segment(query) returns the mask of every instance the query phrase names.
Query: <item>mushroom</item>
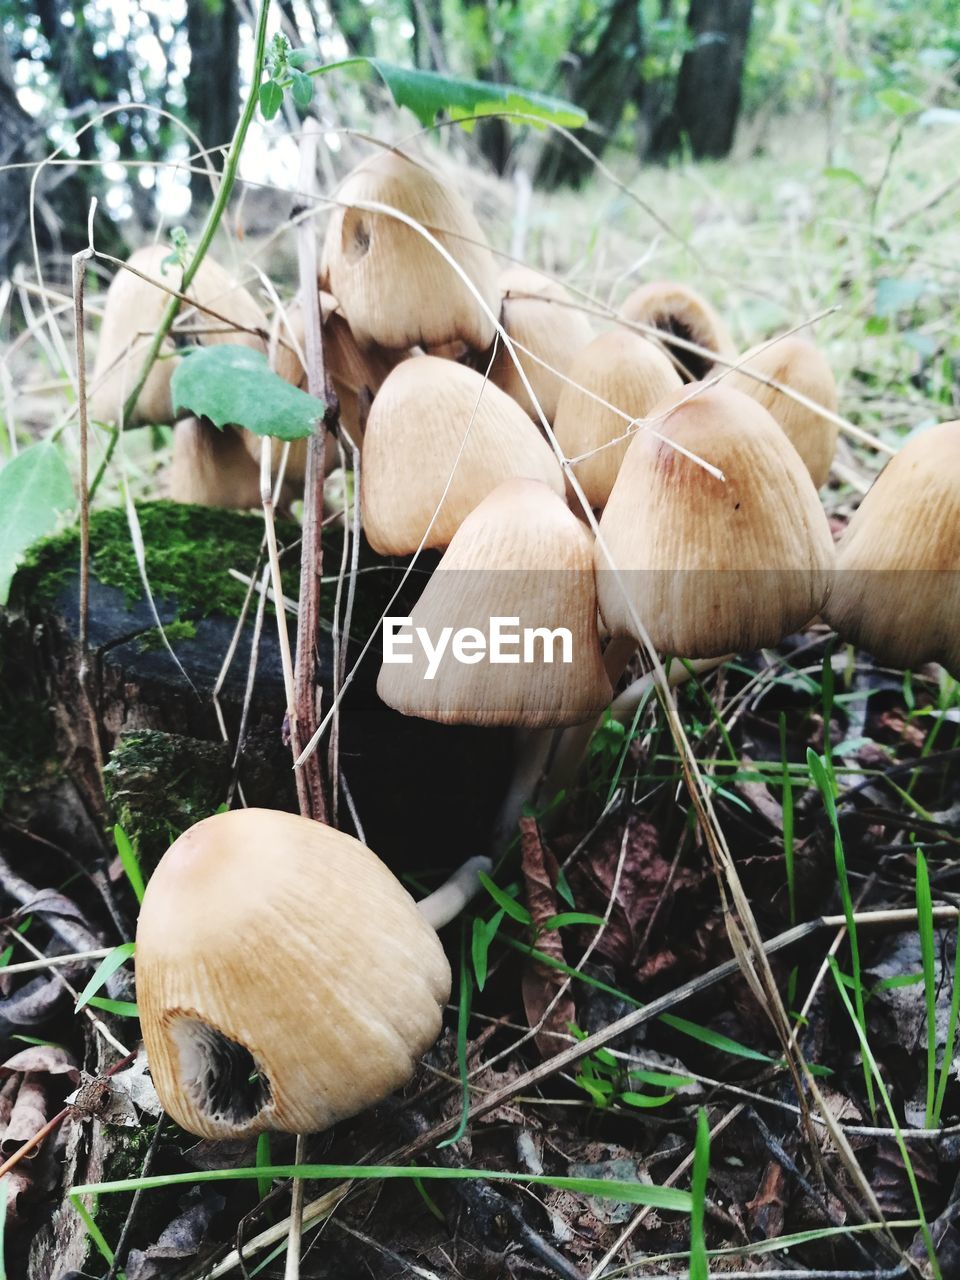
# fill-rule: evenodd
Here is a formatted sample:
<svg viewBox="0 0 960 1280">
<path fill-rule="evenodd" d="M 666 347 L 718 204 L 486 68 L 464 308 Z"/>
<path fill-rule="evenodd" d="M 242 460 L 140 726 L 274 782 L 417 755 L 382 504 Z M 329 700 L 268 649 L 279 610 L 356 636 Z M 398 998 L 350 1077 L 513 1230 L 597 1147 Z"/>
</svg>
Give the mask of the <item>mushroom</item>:
<svg viewBox="0 0 960 1280">
<path fill-rule="evenodd" d="M 543 728 L 579 723 L 598 714 L 613 696 L 600 655 L 591 536 L 553 489 L 538 480 L 515 478 L 502 482 L 463 520 L 410 616 L 411 636 L 428 636 L 434 656 L 445 634 L 452 642 L 445 656 L 428 658 L 426 644 L 411 644 L 410 661 L 383 663 L 377 686 L 381 699 L 399 712 L 441 722 Z"/>
<path fill-rule="evenodd" d="M 788 336 L 762 348 L 747 352 L 741 369 L 731 371 L 725 380 L 727 384 L 753 397 L 769 411 L 797 449 L 818 489 L 827 482 L 836 449 L 838 430 L 837 423 L 764 380 L 750 376 L 752 371 L 764 379 L 779 383 L 836 415 L 838 401 L 836 385 L 831 368 L 822 352 L 810 341 L 794 336 Z"/>
<path fill-rule="evenodd" d="M 442 180 L 423 164 L 395 151 L 382 151 L 361 163 L 341 184 L 324 243 L 322 277 L 338 301 L 361 348 L 373 343 L 399 351 L 418 345 L 429 347 L 460 341 L 477 350 L 485 350 L 494 338 L 499 296 L 495 263 L 478 222 L 449 180 Z M 395 208 L 423 225 L 455 260 L 485 300 L 489 315 L 443 255 L 419 233 L 397 217 L 356 206 L 374 202 Z"/>
<path fill-rule="evenodd" d="M 726 326 L 706 299 L 690 287 L 677 282 L 657 281 L 640 286 L 630 294 L 622 306 L 620 315 L 626 320 L 662 331 L 662 340 L 686 381 L 704 378 L 715 363 L 711 358 L 670 341 L 671 336 L 696 345 L 718 355 L 733 358 L 735 347 Z"/>
<path fill-rule="evenodd" d="M 326 368 L 339 401 L 340 423 L 349 442 L 359 448 L 363 432 L 363 421 L 366 411 L 365 396 L 376 392 L 390 371 L 407 354 L 386 351 L 373 345 L 364 351 L 359 348 L 336 299 L 321 290 L 324 354 Z M 305 328 L 302 308 L 297 302 L 287 310 L 276 351 L 275 372 L 289 382 L 304 390 L 307 386 L 307 375 L 301 358 L 305 348 Z M 308 440 L 292 441 L 288 453 L 285 476 L 293 485 L 302 486 L 305 476 Z M 252 432 L 242 431 L 244 442 L 251 455 L 260 463 L 261 438 Z M 328 446 L 325 457 L 325 468 L 328 475 L 339 463 L 336 447 Z M 279 447 L 277 443 L 274 447 L 275 459 L 279 461 Z"/>
<path fill-rule="evenodd" d="M 500 289 L 503 296 L 501 323 L 509 336 L 533 355 L 518 349 L 517 356 L 547 421 L 554 422 L 563 382 L 553 370 L 567 371 L 576 354 L 591 341 L 592 329 L 585 315 L 574 307 L 569 293 L 558 283 L 525 267 L 510 267 L 500 275 Z M 539 424 L 540 417 L 503 342 L 496 351 L 490 374 L 491 380 L 508 394 Z"/>
<path fill-rule="evenodd" d="M 261 500 L 259 467 L 247 450 L 239 432 L 230 426 L 218 430 L 209 420 L 189 416 L 177 423 L 174 429 L 172 462 L 168 482 L 170 496 L 174 501 L 212 507 L 246 508 L 259 506 Z"/>
<path fill-rule="evenodd" d="M 418 356 L 400 363 L 388 376 L 371 406 L 362 448 L 361 505 L 364 530 L 372 547 L 381 554 L 411 555 L 421 547 L 446 547 L 463 520 L 502 481 L 515 475 L 543 481 L 559 496 L 565 492 L 561 468 L 549 445 L 516 402 L 474 370 L 434 356 Z"/>
<path fill-rule="evenodd" d="M 152 1080 L 165 1110 L 187 1131 L 211 1139 L 249 1137 L 265 1130 L 315 1133 L 379 1101 L 409 1080 L 420 1057 L 437 1038 L 451 982 L 450 968 L 434 928 L 390 871 L 368 848 L 345 833 L 290 813 L 249 808 L 218 814 L 191 827 L 166 852 L 149 882 L 140 912 L 136 942 L 136 990 Z M 462 891 L 444 906 L 463 907 Z"/>
<path fill-rule="evenodd" d="M 842 638 L 871 652 L 880 660 L 902 669 L 935 660 L 960 679 L 960 419 L 925 429 L 913 436 L 884 468 L 852 518 L 838 545 L 836 581 L 824 616 Z"/>
<path fill-rule="evenodd" d="M 641 641 L 637 619 L 659 652 L 690 658 L 710 658 L 778 643 L 785 634 L 809 621 L 823 607 L 834 557 L 832 538 L 818 495 L 798 453 L 767 411 L 753 399 L 722 384 L 705 388 L 695 384 L 673 393 L 651 411 L 659 436 L 641 429 L 630 446 L 600 521 L 597 543 L 598 596 L 604 620 L 612 633 Z"/>
<path fill-rule="evenodd" d="M 165 261 L 171 254 L 168 246 L 156 244 L 134 251 L 128 263 L 142 275 L 124 269 L 117 272 L 108 290 L 92 378 L 89 404 L 91 416 L 100 421 L 119 421 L 125 399 L 133 389 L 146 353 L 173 292 L 179 292 L 182 272 Z M 149 375 L 126 426 L 174 421 L 169 385 L 177 363 L 175 341 L 190 336 L 203 345 L 234 343 L 265 349 L 263 334 L 267 323 L 265 315 L 248 291 L 235 281 L 225 269 L 208 256 L 204 258 L 186 294 L 202 308 L 184 306 Z M 201 308 L 216 312 L 212 316 Z"/>
<path fill-rule="evenodd" d="M 554 428 L 557 439 L 567 459 L 581 458 L 572 468 L 591 506 L 602 509 L 606 503 L 629 444 L 628 426 L 645 415 L 669 392 L 683 385 L 669 358 L 652 343 L 625 329 L 603 332 L 581 351 L 569 369 L 570 381 L 560 393 Z"/>
</svg>

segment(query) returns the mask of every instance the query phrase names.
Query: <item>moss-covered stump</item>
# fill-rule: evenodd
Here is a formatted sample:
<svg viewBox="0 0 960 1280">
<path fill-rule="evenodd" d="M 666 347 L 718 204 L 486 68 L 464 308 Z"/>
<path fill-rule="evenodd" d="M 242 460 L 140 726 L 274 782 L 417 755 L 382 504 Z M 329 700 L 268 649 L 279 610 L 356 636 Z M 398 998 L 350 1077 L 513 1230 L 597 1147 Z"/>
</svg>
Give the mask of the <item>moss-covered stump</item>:
<svg viewBox="0 0 960 1280">
<path fill-rule="evenodd" d="M 242 513 L 155 502 L 137 508 L 152 599 L 145 592 L 124 511 L 96 512 L 91 523 L 91 566 L 87 661 L 80 664 L 78 535 L 72 530 L 37 545 L 13 582 L 9 608 L 0 615 L 0 805 L 32 811 L 32 825 L 51 838 L 78 839 L 76 809 L 88 815 L 91 831 L 114 819 L 133 829 L 153 858 L 168 834 L 222 805 L 235 775 L 247 803 L 294 809 L 295 797 L 289 750 L 282 736 L 285 701 L 275 616 L 267 606 L 249 696 L 254 606 L 238 633 L 237 623 L 248 589 L 233 573 L 257 575 L 263 521 Z M 502 732 L 446 727 L 400 716 L 380 702 L 375 689 L 381 647 L 375 642 L 342 700 L 338 761 L 369 844 L 398 867 L 446 865 L 485 845 L 509 766 L 509 744 Z M 406 564 L 377 557 L 364 546 L 351 627 L 351 661 L 376 625 L 400 582 Z M 332 684 L 332 644 L 328 639 L 342 549 L 341 534 L 332 528 L 325 537 L 324 638 L 318 658 L 318 679 L 327 698 Z M 279 526 L 285 591 L 295 597 L 299 579 L 299 528 L 290 524 Z M 57 787 L 77 798 L 63 819 L 51 814 L 45 800 Z M 418 568 L 390 612 L 408 612 L 423 582 Z M 220 708 L 230 741 L 224 743 L 213 694 L 218 681 Z"/>
</svg>

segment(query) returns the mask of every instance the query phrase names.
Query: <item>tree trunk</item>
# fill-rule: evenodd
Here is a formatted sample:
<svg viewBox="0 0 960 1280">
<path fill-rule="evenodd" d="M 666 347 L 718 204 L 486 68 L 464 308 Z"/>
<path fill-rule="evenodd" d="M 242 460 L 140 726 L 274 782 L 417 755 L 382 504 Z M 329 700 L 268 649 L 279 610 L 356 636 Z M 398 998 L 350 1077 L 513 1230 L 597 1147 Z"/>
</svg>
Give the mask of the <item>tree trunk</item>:
<svg viewBox="0 0 960 1280">
<path fill-rule="evenodd" d="M 695 158 L 722 158 L 731 151 L 741 104 L 741 83 L 752 14 L 752 0 L 691 0 L 687 23 L 693 44 L 682 60 L 675 101 L 676 141 L 685 134 Z"/>
<path fill-rule="evenodd" d="M 600 157 L 616 131 L 628 103 L 641 101 L 644 40 L 640 0 L 613 0 L 592 28 L 579 38 L 572 55 L 577 65 L 567 85 L 567 96 L 589 114 L 592 128 L 579 135 L 595 157 Z M 548 188 L 567 184 L 578 186 L 593 173 L 590 158 L 557 137 L 544 149 L 536 179 Z"/>
<path fill-rule="evenodd" d="M 186 79 L 186 108 L 188 120 L 197 133 L 204 147 L 213 149 L 225 146 L 232 137 L 239 114 L 239 15 L 233 0 L 187 0 L 187 35 L 191 55 L 190 72 Z M 198 205 L 211 200 L 210 185 L 205 173 L 191 173 L 191 195 Z M 211 156 L 217 170 L 222 169 L 223 161 L 222 152 Z"/>
</svg>

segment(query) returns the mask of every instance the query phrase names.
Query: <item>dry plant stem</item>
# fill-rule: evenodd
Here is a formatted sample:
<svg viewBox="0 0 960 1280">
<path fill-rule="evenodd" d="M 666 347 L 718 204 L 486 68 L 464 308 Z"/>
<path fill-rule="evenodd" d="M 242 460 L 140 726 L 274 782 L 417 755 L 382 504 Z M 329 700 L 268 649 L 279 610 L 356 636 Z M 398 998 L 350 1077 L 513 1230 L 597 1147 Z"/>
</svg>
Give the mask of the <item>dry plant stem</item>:
<svg viewBox="0 0 960 1280">
<path fill-rule="evenodd" d="M 308 393 L 324 401 L 325 411 L 310 440 L 305 475 L 295 690 L 298 732 L 294 739 L 294 761 L 301 755 L 302 741 L 314 735 L 317 723 L 317 690 L 316 667 L 319 647 L 322 562 L 323 496 L 327 428 L 337 426 L 338 404 L 326 377 L 317 272 L 316 239 L 313 220 L 305 217 L 298 225 L 298 255 Z M 302 813 L 319 821 L 328 820 L 320 756 L 316 753 L 294 769 Z M 308 124 L 301 139 L 299 189 L 308 198 L 316 192 L 317 129 Z"/>
<path fill-rule="evenodd" d="M 270 437 L 264 437 L 261 443 L 261 463 L 260 484 L 270 571 L 275 597 L 282 600 L 282 579 L 275 525 L 272 479 L 272 441 Z M 278 636 L 291 737 L 295 745 L 297 741 L 296 706 L 293 666 L 285 610 L 277 607 Z"/>
<path fill-rule="evenodd" d="M 300 1249 L 302 1237 L 304 1195 L 304 1180 L 299 1178 L 293 1180 L 291 1196 L 290 1229 L 288 1239 L 284 1275 L 284 1280 L 299 1280 L 300 1272 Z M 296 1164 L 304 1163 L 306 1156 L 306 1137 L 302 1134 L 297 1134 L 294 1159 Z"/>
</svg>

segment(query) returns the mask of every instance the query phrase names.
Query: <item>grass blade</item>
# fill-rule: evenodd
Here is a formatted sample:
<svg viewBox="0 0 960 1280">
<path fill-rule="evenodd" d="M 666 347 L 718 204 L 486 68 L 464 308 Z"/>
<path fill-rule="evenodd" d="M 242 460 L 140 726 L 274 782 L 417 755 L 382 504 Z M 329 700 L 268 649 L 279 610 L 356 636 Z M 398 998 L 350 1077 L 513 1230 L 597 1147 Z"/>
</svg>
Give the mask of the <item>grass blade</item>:
<svg viewBox="0 0 960 1280">
<path fill-rule="evenodd" d="M 709 1267 L 705 1237 L 705 1216 L 706 1190 L 710 1159 L 710 1133 L 706 1110 L 701 1107 L 698 1111 L 694 1158 L 691 1185 L 692 1204 L 690 1230 L 691 1245 L 689 1271 L 690 1280 L 709 1280 Z"/>
</svg>

